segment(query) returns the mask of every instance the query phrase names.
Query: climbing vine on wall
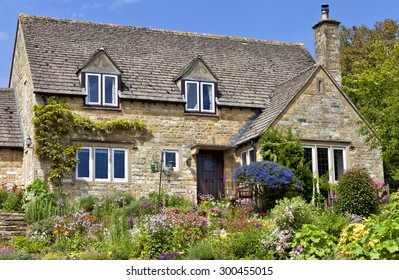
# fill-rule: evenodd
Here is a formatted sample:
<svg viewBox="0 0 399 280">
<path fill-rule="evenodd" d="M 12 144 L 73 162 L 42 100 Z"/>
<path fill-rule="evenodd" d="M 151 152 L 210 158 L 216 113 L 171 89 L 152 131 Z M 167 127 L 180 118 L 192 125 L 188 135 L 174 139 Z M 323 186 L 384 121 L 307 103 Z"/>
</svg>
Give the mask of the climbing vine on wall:
<svg viewBox="0 0 399 280">
<path fill-rule="evenodd" d="M 102 122 L 95 122 L 88 118 L 78 115 L 67 108 L 67 103 L 56 98 L 53 98 L 44 105 L 34 105 L 35 118 L 33 120 L 36 144 L 35 149 L 35 153 L 43 159 L 48 159 L 51 163 L 50 180 L 54 183 L 60 185 L 61 179 L 68 173 L 74 171 L 78 161 L 76 155 L 81 148 L 81 144 L 71 143 L 68 140 L 68 136 L 72 133 L 82 133 L 86 132 L 101 133 L 110 133 L 122 130 L 132 130 L 146 132 L 148 130 L 145 122 L 136 119 L 132 120 L 127 120 L 119 119 L 114 121 Z"/>
</svg>

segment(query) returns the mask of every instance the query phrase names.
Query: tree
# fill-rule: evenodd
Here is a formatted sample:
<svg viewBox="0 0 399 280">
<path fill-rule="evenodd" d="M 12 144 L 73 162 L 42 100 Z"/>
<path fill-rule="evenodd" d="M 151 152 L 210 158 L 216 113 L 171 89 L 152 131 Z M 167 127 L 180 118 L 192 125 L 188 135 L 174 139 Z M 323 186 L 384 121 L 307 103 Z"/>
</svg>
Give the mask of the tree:
<svg viewBox="0 0 399 280">
<path fill-rule="evenodd" d="M 341 50 L 343 81 L 343 89 L 349 96 L 356 105 L 362 115 L 375 131 L 365 125 L 361 132 L 367 136 L 368 143 L 373 147 L 382 147 L 382 157 L 386 173 L 390 177 L 399 181 L 399 27 L 397 21 L 391 20 L 385 20 L 384 22 L 376 23 L 373 30 L 364 26 L 347 29 L 344 26 L 341 30 Z"/>
<path fill-rule="evenodd" d="M 391 47 L 398 42 L 399 36 L 399 26 L 397 20 L 387 19 L 385 21 L 375 23 L 373 30 L 363 25 L 359 27 L 354 26 L 351 28 L 346 28 L 345 26 L 341 26 L 340 35 L 340 43 L 341 65 L 343 78 L 349 74 L 353 74 L 358 73 L 368 68 L 368 66 L 373 64 L 373 59 L 368 56 L 373 51 L 375 43 L 381 42 L 388 47 Z"/>
<path fill-rule="evenodd" d="M 304 151 L 299 137 L 293 134 L 290 129 L 286 130 L 276 128 L 272 128 L 263 133 L 259 141 L 260 145 L 260 153 L 263 159 L 267 161 L 273 161 L 292 170 L 295 175 L 296 175 L 303 185 L 302 194 L 306 200 L 310 201 L 312 199 L 313 187 L 313 176 L 310 167 L 310 163 L 305 163 Z"/>
</svg>

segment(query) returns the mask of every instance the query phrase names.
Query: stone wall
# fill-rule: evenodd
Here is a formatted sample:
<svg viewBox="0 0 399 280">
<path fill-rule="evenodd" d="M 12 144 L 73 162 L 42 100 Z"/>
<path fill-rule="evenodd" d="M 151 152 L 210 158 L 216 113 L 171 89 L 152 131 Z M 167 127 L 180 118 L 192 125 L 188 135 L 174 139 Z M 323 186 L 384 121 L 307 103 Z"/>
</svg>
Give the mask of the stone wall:
<svg viewBox="0 0 399 280">
<path fill-rule="evenodd" d="M 347 161 L 347 169 L 354 167 L 362 167 L 367 169 L 375 180 L 383 181 L 383 168 L 380 150 L 376 149 L 372 149 L 366 144 L 365 137 L 359 134 L 360 127 L 364 123 L 361 117 L 347 99 L 342 95 L 323 70 L 320 69 L 315 76 L 308 84 L 302 93 L 298 94 L 295 101 L 284 113 L 278 120 L 275 125 L 290 127 L 294 133 L 299 134 L 304 143 L 316 143 L 331 146 L 338 145 L 346 147 Z M 318 91 L 320 81 L 324 84 L 322 88 L 322 93 Z M 349 149 L 350 145 L 354 148 Z"/>
<path fill-rule="evenodd" d="M 128 119 L 139 119 L 146 122 L 151 131 L 149 134 L 137 132 L 103 136 L 87 135 L 72 136 L 72 140 L 83 145 L 104 145 L 110 147 L 121 147 L 129 149 L 131 162 L 129 182 L 123 183 L 89 182 L 75 180 L 74 174 L 64 180 L 65 190 L 73 196 L 88 194 L 99 195 L 116 192 L 126 192 L 139 197 L 154 191 L 158 191 L 160 180 L 160 173 L 151 173 L 150 164 L 155 161 L 161 161 L 161 154 L 164 149 L 171 149 L 179 151 L 179 170 L 174 172 L 169 183 L 163 175 L 162 185 L 167 192 L 181 194 L 194 200 L 196 196 L 197 179 L 196 174 L 196 162 L 194 146 L 209 145 L 215 147 L 224 147 L 224 176 L 227 188 L 232 186 L 232 172 L 237 166 L 237 162 L 234 148 L 228 148 L 233 138 L 254 112 L 250 109 L 244 109 L 219 107 L 216 115 L 196 114 L 190 114 L 184 113 L 184 104 L 138 102 L 140 101 L 121 100 L 121 109 L 101 109 L 85 108 L 83 97 L 64 97 L 70 109 L 95 121 L 108 121 L 121 118 Z M 47 175 L 49 170 L 45 163 L 37 161 L 35 174 L 42 172 Z M 186 159 L 192 157 L 191 166 L 186 165 Z"/>
<path fill-rule="evenodd" d="M 340 60 L 340 54 L 339 50 L 340 46 L 339 33 L 339 26 L 340 22 L 332 19 L 326 19 L 321 21 L 313 27 L 314 31 L 315 53 L 316 61 L 322 65 L 326 67 L 329 72 L 338 83 L 340 86 L 342 80 Z"/>
<path fill-rule="evenodd" d="M 20 149 L 0 148 L 0 184 L 16 184 L 18 185 L 23 183 L 23 179 L 22 175 L 23 169 L 23 151 Z"/>
<path fill-rule="evenodd" d="M 17 34 L 16 43 L 14 51 L 11 73 L 10 87 L 15 89 L 18 109 L 20 116 L 23 137 L 24 141 L 29 135 L 33 141 L 34 129 L 32 122 L 33 116 L 34 118 L 33 106 L 39 100 L 33 92 L 33 86 L 23 37 L 20 25 Z M 33 151 L 33 146 L 29 147 L 24 146 L 23 156 L 27 168 L 21 168 L 22 182 L 26 184 L 32 182 L 37 175 L 34 172 L 34 167 L 33 162 L 36 160 Z"/>
<path fill-rule="evenodd" d="M 0 238 L 9 239 L 10 239 L 15 236 L 24 236 L 26 233 L 27 229 L 27 225 L 24 212 L 0 212 Z"/>
</svg>

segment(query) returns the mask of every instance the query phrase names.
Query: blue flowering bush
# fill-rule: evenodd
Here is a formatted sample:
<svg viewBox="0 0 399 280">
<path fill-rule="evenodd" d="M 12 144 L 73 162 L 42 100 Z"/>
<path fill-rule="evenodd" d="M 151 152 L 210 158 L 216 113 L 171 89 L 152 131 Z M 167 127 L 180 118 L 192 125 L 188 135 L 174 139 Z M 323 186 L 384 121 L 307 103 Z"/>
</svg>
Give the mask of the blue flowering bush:
<svg viewBox="0 0 399 280">
<path fill-rule="evenodd" d="M 258 210 L 263 211 L 269 210 L 275 206 L 276 201 L 285 197 L 292 197 L 298 194 L 298 191 L 303 187 L 300 181 L 290 169 L 282 166 L 274 162 L 268 161 L 260 161 L 258 162 L 254 162 L 248 165 L 242 166 L 234 170 L 233 175 L 235 183 L 251 186 L 255 194 L 255 199 L 257 204 Z"/>
</svg>

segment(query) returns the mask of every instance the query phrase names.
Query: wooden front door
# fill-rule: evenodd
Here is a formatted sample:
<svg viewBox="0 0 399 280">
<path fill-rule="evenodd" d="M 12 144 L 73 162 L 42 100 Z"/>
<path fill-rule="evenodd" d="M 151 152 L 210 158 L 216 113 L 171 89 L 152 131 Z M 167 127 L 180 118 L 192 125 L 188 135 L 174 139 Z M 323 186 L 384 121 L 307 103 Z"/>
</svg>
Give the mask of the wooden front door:
<svg viewBox="0 0 399 280">
<path fill-rule="evenodd" d="M 197 169 L 197 194 L 209 194 L 213 195 L 217 199 L 223 195 L 224 191 L 223 168 L 223 151 L 204 151 L 199 152 L 196 157 Z"/>
</svg>

